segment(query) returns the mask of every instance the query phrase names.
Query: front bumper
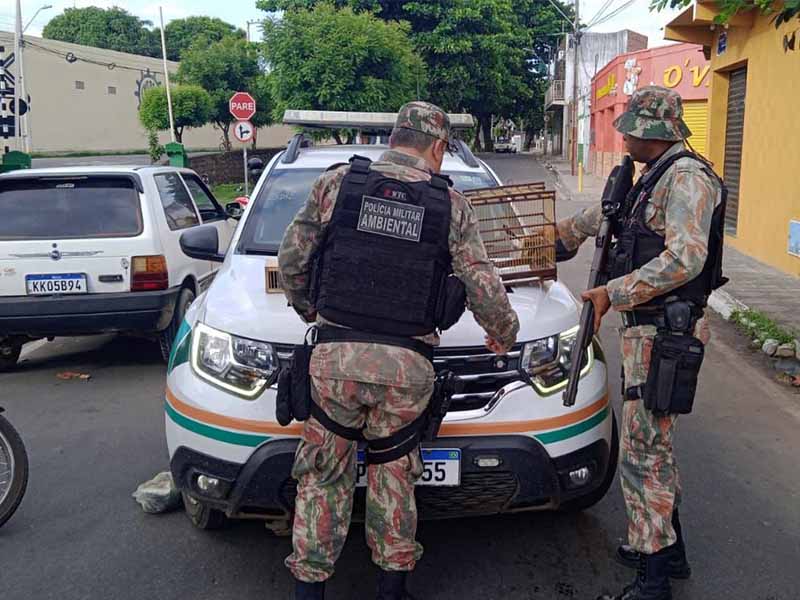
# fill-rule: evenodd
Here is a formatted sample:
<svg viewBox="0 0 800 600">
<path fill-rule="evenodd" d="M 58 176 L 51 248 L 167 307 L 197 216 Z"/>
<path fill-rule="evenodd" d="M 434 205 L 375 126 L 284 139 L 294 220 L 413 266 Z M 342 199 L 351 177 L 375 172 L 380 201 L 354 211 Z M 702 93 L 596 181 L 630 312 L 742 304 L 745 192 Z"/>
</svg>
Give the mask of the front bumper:
<svg viewBox="0 0 800 600">
<path fill-rule="evenodd" d="M 175 304 L 180 288 L 176 287 L 164 291 L 74 295 L 41 297 L 19 296 L 0 298 L 0 337 L 15 335 L 26 335 L 32 337 L 63 336 L 115 332 L 150 332 L 163 330 L 168 326 L 173 315 Z"/>
<path fill-rule="evenodd" d="M 576 451 L 552 459 L 536 439 L 521 435 L 496 435 L 498 436 L 449 437 L 425 444 L 426 448 L 460 448 L 462 452 L 461 483 L 458 487 L 439 487 L 417 486 L 416 496 L 420 519 L 430 519 L 485 515 L 531 510 L 555 509 L 563 502 L 591 493 L 602 484 L 609 466 L 609 445 L 605 439 L 600 439 Z M 244 465 L 211 457 L 181 445 L 173 454 L 170 467 L 177 486 L 208 505 L 223 511 L 229 516 L 276 518 L 292 514 L 296 492 L 296 483 L 290 475 L 297 443 L 297 439 L 279 439 L 260 445 Z M 592 473 L 591 479 L 581 487 L 571 486 L 569 472 L 588 466 Z M 216 493 L 203 492 L 197 484 L 198 475 L 210 476 L 221 481 Z M 355 519 L 363 518 L 365 491 L 358 487 L 355 500 Z M 476 458 L 480 457 L 497 457 L 502 462 L 496 467 L 478 467 Z"/>
</svg>

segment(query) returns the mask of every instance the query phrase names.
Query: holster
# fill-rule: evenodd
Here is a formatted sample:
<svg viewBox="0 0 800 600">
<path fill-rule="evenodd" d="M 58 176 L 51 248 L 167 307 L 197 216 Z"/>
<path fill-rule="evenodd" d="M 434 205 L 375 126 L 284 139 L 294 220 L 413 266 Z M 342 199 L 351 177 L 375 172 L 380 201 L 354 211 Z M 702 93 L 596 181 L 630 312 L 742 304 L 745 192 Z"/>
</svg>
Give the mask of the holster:
<svg viewBox="0 0 800 600">
<path fill-rule="evenodd" d="M 655 337 L 648 376 L 642 394 L 645 408 L 657 415 L 678 414 L 689 414 L 692 410 L 699 372 L 704 358 L 704 344 L 697 338 L 687 333 L 677 334 L 661 330 Z"/>
<path fill-rule="evenodd" d="M 433 441 L 437 439 L 439 430 L 444 418 L 448 411 L 451 402 L 452 396 L 460 391 L 463 386 L 462 382 L 450 371 L 444 371 L 437 374 L 434 384 L 434 389 L 426 413 L 426 418 L 422 428 L 421 440 L 426 441 Z"/>
<path fill-rule="evenodd" d="M 287 426 L 292 420 L 303 421 L 307 420 L 311 413 L 312 404 L 310 374 L 309 372 L 311 356 L 314 346 L 307 341 L 301 346 L 296 346 L 293 352 L 290 366 L 283 369 L 278 376 L 278 387 L 276 399 L 276 419 L 280 425 Z"/>
</svg>

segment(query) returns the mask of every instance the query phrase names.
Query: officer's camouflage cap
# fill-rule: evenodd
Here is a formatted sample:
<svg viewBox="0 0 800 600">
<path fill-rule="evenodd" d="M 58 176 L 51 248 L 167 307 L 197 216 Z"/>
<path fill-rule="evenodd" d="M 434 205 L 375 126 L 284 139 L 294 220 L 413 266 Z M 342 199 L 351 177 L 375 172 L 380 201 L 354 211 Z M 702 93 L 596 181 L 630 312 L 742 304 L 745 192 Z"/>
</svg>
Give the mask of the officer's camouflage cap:
<svg viewBox="0 0 800 600">
<path fill-rule="evenodd" d="M 448 115 L 439 107 L 430 103 L 419 101 L 415 101 L 405 104 L 399 111 L 395 125 L 395 129 L 407 129 L 421 132 L 445 141 L 449 141 L 450 127 L 450 121 Z"/>
<path fill-rule="evenodd" d="M 682 100 L 679 94 L 672 90 L 658 86 L 646 86 L 635 91 L 630 100 L 626 111 L 615 120 L 613 125 L 620 132 L 637 138 L 646 139 L 672 141 L 679 141 L 690 137 L 692 133 L 682 118 L 683 114 Z"/>
</svg>

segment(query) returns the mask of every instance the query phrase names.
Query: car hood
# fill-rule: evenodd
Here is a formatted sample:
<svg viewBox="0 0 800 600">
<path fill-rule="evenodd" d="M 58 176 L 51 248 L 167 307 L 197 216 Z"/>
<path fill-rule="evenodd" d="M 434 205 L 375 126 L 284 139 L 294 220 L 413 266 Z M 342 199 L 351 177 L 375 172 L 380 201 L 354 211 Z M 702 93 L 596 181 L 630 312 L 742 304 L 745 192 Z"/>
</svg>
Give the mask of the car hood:
<svg viewBox="0 0 800 600">
<path fill-rule="evenodd" d="M 301 343 L 308 327 L 287 303 L 283 293 L 266 293 L 265 267 L 278 265 L 274 257 L 230 254 L 205 296 L 199 318 L 207 325 L 232 334 L 256 340 L 292 344 Z M 555 334 L 577 325 L 578 317 L 576 301 L 564 284 L 554 281 L 550 281 L 516 288 L 508 295 L 520 321 L 519 341 L 535 340 Z M 441 345 L 451 347 L 482 346 L 485 333 L 468 310 L 456 325 L 442 334 Z"/>
</svg>

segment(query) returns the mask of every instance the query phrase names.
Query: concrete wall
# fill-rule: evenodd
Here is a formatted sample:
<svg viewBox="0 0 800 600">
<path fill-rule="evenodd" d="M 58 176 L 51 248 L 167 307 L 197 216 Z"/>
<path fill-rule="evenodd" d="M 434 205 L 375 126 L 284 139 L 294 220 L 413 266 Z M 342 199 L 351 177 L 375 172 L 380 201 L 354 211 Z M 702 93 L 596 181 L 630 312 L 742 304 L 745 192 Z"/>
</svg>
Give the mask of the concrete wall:
<svg viewBox="0 0 800 600">
<path fill-rule="evenodd" d="M 711 66 L 713 77 L 711 89 L 709 135 L 710 157 L 718 172 L 723 173 L 727 114 L 728 70 L 747 66 L 744 134 L 741 170 L 737 237 L 727 236 L 728 242 L 738 249 L 787 273 L 800 276 L 800 258 L 788 253 L 790 221 L 800 221 L 800 194 L 797 183 L 797 174 L 800 163 L 800 118 L 797 111 L 800 91 L 800 23 L 795 19 L 776 30 L 770 16 L 755 15 L 752 27 L 731 27 L 727 32 L 727 48 L 722 54 L 718 52 L 719 31 L 713 37 Z M 794 50 L 786 42 L 795 39 Z"/>
<path fill-rule="evenodd" d="M 211 154 L 191 157 L 190 167 L 212 184 L 244 182 L 244 169 L 243 154 L 241 150 L 225 153 Z M 266 148 L 248 152 L 248 159 L 258 156 L 263 160 L 265 166 L 272 157 L 284 148 Z M 251 181 L 251 186 L 256 182 Z"/>
<path fill-rule="evenodd" d="M 147 148 L 146 134 L 138 120 L 139 92 L 149 86 L 160 85 L 164 82 L 163 61 L 157 59 L 26 36 L 24 56 L 27 92 L 31 100 L 31 109 L 28 118 L 33 152 L 75 151 L 120 151 Z M 190 148 L 218 148 L 221 141 L 220 132 L 209 125 L 199 129 L 184 130 L 184 144 Z M 280 126 L 262 129 L 258 137 L 260 147 L 283 146 L 293 133 L 289 127 Z M 3 48 L 2 57 L 7 59 L 13 51 L 13 33 L 0 32 L 0 44 Z M 17 77 L 18 59 L 9 69 L 12 75 Z M 170 73 L 177 71 L 178 63 L 168 62 Z M 161 135 L 162 142 L 170 141 L 168 131 Z M 3 142 L 12 149 L 16 146 L 12 139 Z"/>
</svg>

